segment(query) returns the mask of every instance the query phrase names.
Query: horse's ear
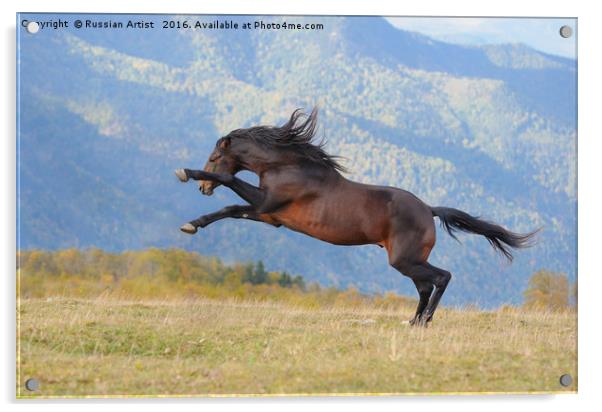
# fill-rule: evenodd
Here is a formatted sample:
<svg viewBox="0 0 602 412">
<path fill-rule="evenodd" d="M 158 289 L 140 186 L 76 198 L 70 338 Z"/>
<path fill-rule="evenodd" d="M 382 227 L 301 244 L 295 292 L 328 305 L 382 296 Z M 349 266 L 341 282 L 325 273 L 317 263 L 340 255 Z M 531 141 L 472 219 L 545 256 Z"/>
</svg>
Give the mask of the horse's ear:
<svg viewBox="0 0 602 412">
<path fill-rule="evenodd" d="M 219 148 L 223 150 L 228 148 L 230 146 L 231 142 L 231 138 L 229 137 L 226 137 L 222 138 L 219 144 Z"/>
</svg>

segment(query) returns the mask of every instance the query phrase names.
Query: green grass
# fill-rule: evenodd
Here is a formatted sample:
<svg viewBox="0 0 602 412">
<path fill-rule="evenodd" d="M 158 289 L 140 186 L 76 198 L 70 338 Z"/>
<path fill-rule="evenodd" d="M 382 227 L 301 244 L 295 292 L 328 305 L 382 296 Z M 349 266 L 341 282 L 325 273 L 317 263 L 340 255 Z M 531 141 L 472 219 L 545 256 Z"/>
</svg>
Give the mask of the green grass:
<svg viewBox="0 0 602 412">
<path fill-rule="evenodd" d="M 576 391 L 576 316 L 574 312 L 553 313 L 512 310 L 492 312 L 441 309 L 429 329 L 415 328 L 403 323 L 412 313 L 411 308 L 398 312 L 370 307 L 322 310 L 248 301 L 223 302 L 206 300 L 129 302 L 110 299 L 82 300 L 52 297 L 48 299 L 21 299 L 20 307 L 17 397 L 138 395 L 395 393 Z M 33 393 L 24 389 L 24 382 L 32 377 L 40 381 L 40 389 Z M 564 372 L 573 375 L 574 383 L 567 389 L 559 385 L 558 379 Z"/>
</svg>

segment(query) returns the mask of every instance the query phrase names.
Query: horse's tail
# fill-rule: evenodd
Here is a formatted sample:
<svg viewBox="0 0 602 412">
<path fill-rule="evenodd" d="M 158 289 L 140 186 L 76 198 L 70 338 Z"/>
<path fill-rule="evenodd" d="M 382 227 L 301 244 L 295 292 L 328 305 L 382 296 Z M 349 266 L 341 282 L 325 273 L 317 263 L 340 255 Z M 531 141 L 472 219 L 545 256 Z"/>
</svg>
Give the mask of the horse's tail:
<svg viewBox="0 0 602 412">
<path fill-rule="evenodd" d="M 526 234 L 520 234 L 511 232 L 496 224 L 479 219 L 457 209 L 444 207 L 431 207 L 432 215 L 439 217 L 442 227 L 455 239 L 457 239 L 454 233 L 456 230 L 483 235 L 488 240 L 492 247 L 502 253 L 512 262 L 513 256 L 509 248 L 525 248 L 533 245 L 533 238 L 539 229 Z"/>
</svg>

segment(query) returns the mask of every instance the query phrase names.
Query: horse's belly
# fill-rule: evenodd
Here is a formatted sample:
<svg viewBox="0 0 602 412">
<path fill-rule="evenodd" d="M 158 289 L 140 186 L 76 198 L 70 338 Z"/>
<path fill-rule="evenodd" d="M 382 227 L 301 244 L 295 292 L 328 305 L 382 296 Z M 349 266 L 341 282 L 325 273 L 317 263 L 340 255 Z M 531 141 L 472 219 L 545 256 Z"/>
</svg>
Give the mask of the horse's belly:
<svg viewBox="0 0 602 412">
<path fill-rule="evenodd" d="M 371 243 L 369 238 L 363 232 L 356 230 L 352 227 L 336 227 L 332 225 L 316 223 L 311 223 L 307 225 L 302 225 L 295 227 L 291 227 L 291 229 L 301 232 L 317 239 L 338 245 L 357 245 Z"/>
<path fill-rule="evenodd" d="M 312 208 L 294 207 L 288 207 L 285 211 L 275 213 L 274 217 L 287 228 L 330 243 L 340 245 L 356 245 L 379 242 L 379 239 L 371 239 L 369 235 L 362 230 L 356 219 L 349 217 L 345 219 L 335 213 L 325 213 L 321 211 L 312 210 Z"/>
</svg>

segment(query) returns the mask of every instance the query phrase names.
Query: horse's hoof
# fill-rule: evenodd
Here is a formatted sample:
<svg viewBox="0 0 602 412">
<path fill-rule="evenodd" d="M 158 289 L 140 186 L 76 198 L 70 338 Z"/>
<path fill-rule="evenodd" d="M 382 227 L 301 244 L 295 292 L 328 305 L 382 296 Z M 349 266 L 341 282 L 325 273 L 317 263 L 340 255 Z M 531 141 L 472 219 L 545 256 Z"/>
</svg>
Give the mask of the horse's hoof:
<svg viewBox="0 0 602 412">
<path fill-rule="evenodd" d="M 184 169 L 176 169 L 175 172 L 176 175 L 181 182 L 187 182 L 189 178 L 188 177 Z"/>
<path fill-rule="evenodd" d="M 423 317 L 415 317 L 402 323 L 406 323 L 414 327 L 425 327 L 425 329 L 428 325 L 429 320 L 425 320 L 427 319 Z"/>
<path fill-rule="evenodd" d="M 197 231 L 197 227 L 196 227 L 190 223 L 183 224 L 180 228 L 181 231 L 188 234 L 195 234 Z"/>
</svg>

